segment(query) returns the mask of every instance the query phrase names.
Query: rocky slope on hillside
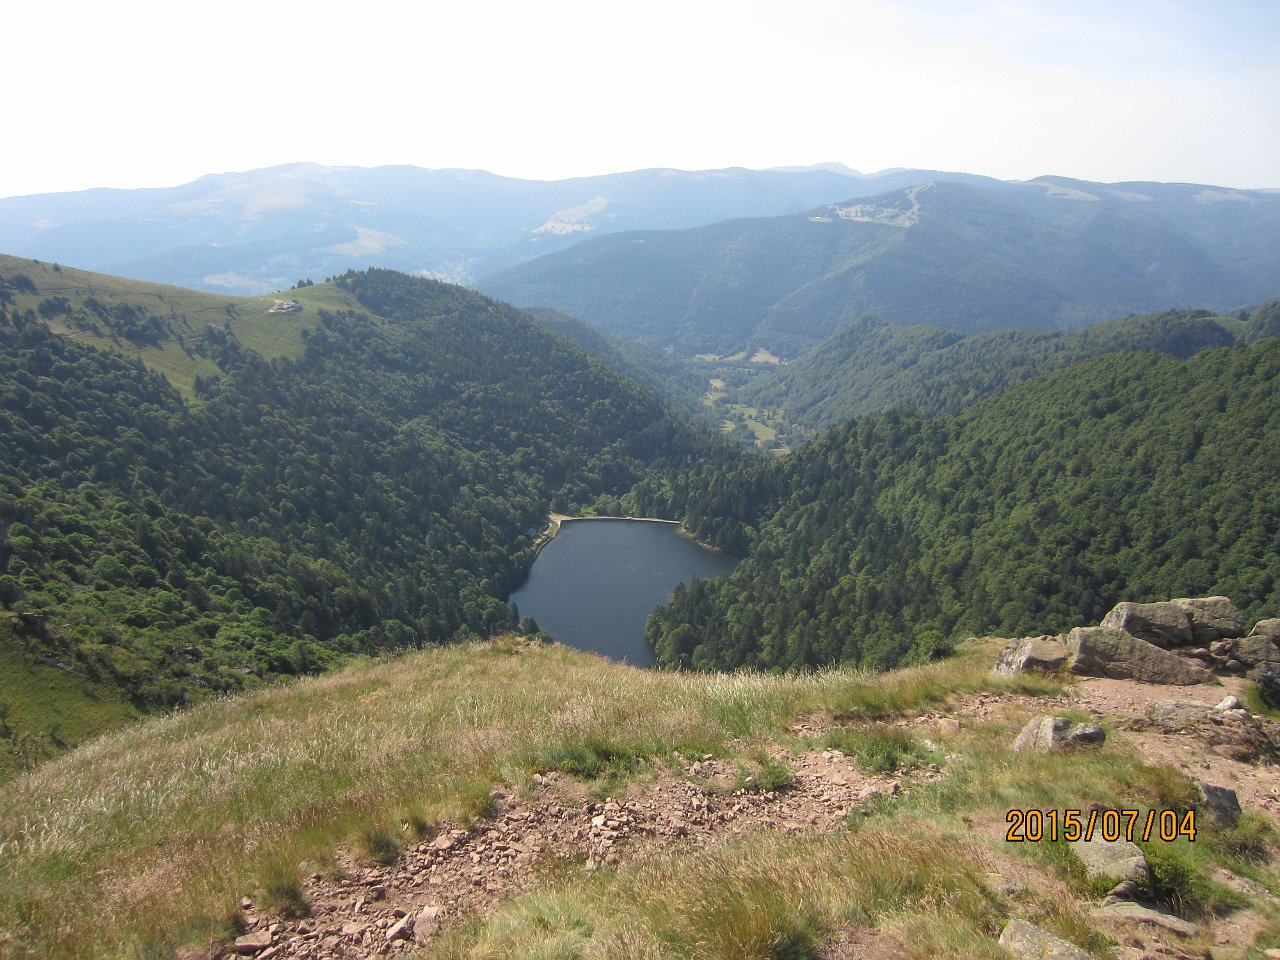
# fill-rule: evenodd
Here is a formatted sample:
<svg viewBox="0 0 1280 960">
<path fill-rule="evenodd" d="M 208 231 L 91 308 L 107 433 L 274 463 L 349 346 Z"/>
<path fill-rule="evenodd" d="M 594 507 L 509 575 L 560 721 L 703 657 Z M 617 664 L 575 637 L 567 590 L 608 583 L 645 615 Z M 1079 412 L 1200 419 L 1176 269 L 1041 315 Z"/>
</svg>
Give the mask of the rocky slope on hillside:
<svg viewBox="0 0 1280 960">
<path fill-rule="evenodd" d="M 823 713 L 804 716 L 771 745 L 763 766 L 749 777 L 727 757 L 681 757 L 600 797 L 580 778 L 557 770 L 535 774 L 522 790 L 494 788 L 488 813 L 470 823 L 445 822 L 420 842 L 380 864 L 347 852 L 340 857 L 341 870 L 313 873 L 303 882 L 300 917 L 263 912 L 250 897 L 241 901 L 243 933 L 218 953 L 270 958 L 327 958 L 397 955 L 468 955 L 456 938 L 467 922 L 484 922 L 515 898 L 574 874 L 621 875 L 672 854 L 695 859 L 762 832 L 818 837 L 835 835 L 943 789 L 951 778 L 973 772 L 958 744 L 970 737 L 989 736 L 1018 751 L 1011 762 L 1029 764 L 1036 749 L 1081 751 L 1120 750 L 1120 762 L 1173 767 L 1199 791 L 1188 806 L 1201 831 L 1239 831 L 1241 822 L 1280 825 L 1280 724 L 1241 705 L 1250 674 L 1262 694 L 1280 642 L 1269 619 L 1246 631 L 1238 612 L 1226 598 L 1118 605 L 1100 627 L 1077 628 L 1061 639 L 1042 637 L 1009 641 L 996 660 L 997 675 L 1041 671 L 1077 676 L 1064 691 L 1046 696 L 984 692 L 954 696 L 945 704 L 870 721 Z M 1263 874 L 1248 868 L 1220 868 L 1213 878 L 1231 906 L 1202 911 L 1169 898 L 1166 860 L 1157 840 L 1143 846 L 1099 834 L 1062 854 L 1085 878 L 1085 895 L 1010 841 L 1012 814 L 1005 820 L 967 817 L 968 835 L 990 890 L 1007 919 L 999 942 L 1015 956 L 1234 959 L 1276 947 L 1274 903 Z M 847 924 L 808 954 L 828 959 L 916 957 L 910 938 L 891 926 Z M 916 747 L 876 773 L 849 753 L 830 746 L 833 730 L 869 738 L 891 731 Z M 1049 899 L 1068 897 L 1094 933 L 1093 953 L 1039 927 Z M 1061 719 L 1056 728 L 1093 731 L 1077 746 L 1016 736 L 1064 713 L 1090 721 Z M 1276 865 L 1276 847 L 1268 840 L 1255 849 L 1253 863 Z M 1107 824 L 1107 804 L 1093 803 L 1080 809 Z"/>
</svg>

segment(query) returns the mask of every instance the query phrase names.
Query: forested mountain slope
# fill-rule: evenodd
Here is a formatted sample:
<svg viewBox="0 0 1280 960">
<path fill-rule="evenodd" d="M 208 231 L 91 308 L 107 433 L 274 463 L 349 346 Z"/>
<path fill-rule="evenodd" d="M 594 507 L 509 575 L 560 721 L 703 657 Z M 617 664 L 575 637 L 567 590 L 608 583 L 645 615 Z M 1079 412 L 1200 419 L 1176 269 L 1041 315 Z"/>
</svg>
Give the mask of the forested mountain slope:
<svg viewBox="0 0 1280 960">
<path fill-rule="evenodd" d="M 741 391 L 745 403 L 778 409 L 786 420 L 811 428 L 828 427 L 856 416 L 880 412 L 895 406 L 927 414 L 953 413 L 1020 382 L 1091 356 L 1121 351 L 1150 350 L 1185 359 L 1205 349 L 1251 342 L 1280 335 L 1280 305 L 1279 301 L 1231 317 L 1216 316 L 1205 310 L 1188 310 L 1114 319 L 1073 331 L 1002 330 L 968 336 L 938 327 L 892 324 L 871 316 L 854 321 L 797 360 L 759 375 Z"/>
<path fill-rule="evenodd" d="M 648 633 L 662 663 L 701 668 L 787 668 L 849 662 L 875 667 L 933 654 L 958 635 L 993 632 L 1010 637 L 1095 621 L 1116 601 L 1219 594 L 1234 597 L 1251 615 L 1280 606 L 1280 479 L 1272 466 L 1280 455 L 1280 343 L 1273 339 L 1249 346 L 1208 351 L 1186 361 L 1147 352 L 1101 356 L 1017 386 L 952 418 L 892 413 L 849 421 L 782 460 L 726 471 L 700 467 L 669 488 L 643 483 L 635 493 L 640 509 L 675 510 L 701 536 L 749 552 L 730 579 L 677 590 L 671 604 L 651 616 Z"/>
<path fill-rule="evenodd" d="M 618 495 L 649 473 L 727 455 L 727 448 L 671 416 L 655 398 L 529 317 L 463 289 L 382 270 L 339 277 L 334 289 L 359 309 L 319 312 L 299 357 L 266 360 L 240 342 L 232 324 L 208 328 L 201 346 L 225 375 L 197 380 L 198 399 L 189 403 L 141 363 L 52 333 L 34 312 L 7 306 L 0 327 L 0 604 L 30 613 L 26 655 L 125 690 L 138 705 L 166 706 L 273 675 L 312 670 L 340 655 L 440 642 L 512 627 L 506 596 L 523 576 L 548 509 L 574 510 L 602 495 Z"/>
<path fill-rule="evenodd" d="M 704 419 L 708 414 L 703 398 L 706 391 L 706 379 L 680 359 L 659 352 L 634 341 L 611 335 L 576 318 L 552 310 L 532 308 L 525 311 L 553 330 L 567 337 L 625 377 L 649 389 L 685 415 Z"/>
<path fill-rule="evenodd" d="M 854 198 L 797 215 L 733 221 L 681 231 L 622 233 L 596 238 L 483 279 L 480 289 L 518 305 L 557 308 L 619 334 L 689 355 L 704 352 L 727 354 L 761 346 L 782 357 L 794 357 L 861 315 L 873 313 L 893 323 L 929 324 L 968 334 L 1009 327 L 1063 329 L 1130 312 L 1197 306 L 1232 309 L 1280 294 L 1280 196 L 1268 191 L 1221 191 L 1214 188 L 1129 185 L 1133 190 L 1035 180 L 1026 184 L 926 183 L 867 199 Z"/>
</svg>

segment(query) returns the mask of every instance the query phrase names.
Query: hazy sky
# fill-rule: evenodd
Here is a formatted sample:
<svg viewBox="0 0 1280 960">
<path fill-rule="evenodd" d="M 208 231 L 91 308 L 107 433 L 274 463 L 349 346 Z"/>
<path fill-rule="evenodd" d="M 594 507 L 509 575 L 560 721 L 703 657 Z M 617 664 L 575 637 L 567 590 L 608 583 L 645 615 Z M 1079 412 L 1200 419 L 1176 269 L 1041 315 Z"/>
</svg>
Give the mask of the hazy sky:
<svg viewBox="0 0 1280 960">
<path fill-rule="evenodd" d="M 506 175 L 546 179 L 651 167 L 759 167 L 841 161 L 866 173 L 891 167 L 926 167 L 1025 179 L 1048 173 L 1098 180 L 1181 180 L 1245 187 L 1280 187 L 1280 4 L 1274 0 L 1072 0 L 956 0 L 565 0 L 426 0 L 420 3 L 236 0 L 208 3 L 66 0 L 58 4 L 14 3 L 5 8 L 0 75 L 0 196 L 104 186 L 170 186 L 207 174 L 305 160 L 331 164 L 482 168 Z"/>
</svg>

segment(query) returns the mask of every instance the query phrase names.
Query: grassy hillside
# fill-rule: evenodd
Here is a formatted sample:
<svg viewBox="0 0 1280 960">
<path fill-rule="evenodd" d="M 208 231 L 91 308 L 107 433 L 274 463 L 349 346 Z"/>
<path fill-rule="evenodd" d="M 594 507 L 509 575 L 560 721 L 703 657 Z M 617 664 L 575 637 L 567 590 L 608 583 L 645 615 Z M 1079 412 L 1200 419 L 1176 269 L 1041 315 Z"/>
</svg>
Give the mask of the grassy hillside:
<svg viewBox="0 0 1280 960">
<path fill-rule="evenodd" d="M 269 296 L 232 297 L 101 274 L 55 264 L 0 254 L 0 297 L 21 314 L 29 312 L 55 331 L 90 345 L 141 359 L 147 367 L 164 376 L 185 396 L 192 396 L 195 377 L 219 376 L 223 371 L 203 346 L 209 327 L 232 329 L 242 345 L 266 359 L 295 358 L 302 354 L 305 334 L 320 326 L 319 311 L 349 310 L 358 306 L 352 296 L 329 283 L 311 285 Z M 300 312 L 283 313 L 270 311 L 274 302 L 292 299 L 303 305 Z"/>
<path fill-rule="evenodd" d="M 1054 680 L 998 680 L 989 674 L 993 644 L 975 642 L 950 662 L 872 678 L 844 670 L 802 677 L 708 676 L 642 671 L 562 648 L 504 640 L 351 665 L 340 673 L 193 709 L 109 735 L 0 788 L 0 955 L 53 958 L 192 956 L 239 933 L 241 898 L 288 931 L 333 922 L 322 912 L 309 917 L 308 890 L 347 877 L 360 892 L 379 862 L 385 871 L 444 826 L 486 836 L 497 788 L 524 799 L 564 790 L 571 814 L 586 823 L 593 798 L 639 796 L 670 779 L 717 810 L 730 811 L 747 796 L 683 774 L 681 757 L 703 757 L 724 770 L 784 769 L 840 745 L 857 769 L 889 771 L 903 786 L 871 800 L 830 833 L 749 827 L 704 846 L 672 837 L 657 847 L 598 869 L 547 853 L 529 861 L 533 887 L 505 895 L 469 924 L 451 918 L 429 954 L 453 957 L 714 958 L 818 957 L 829 938 L 852 932 L 886 937 L 904 957 L 1001 957 L 994 941 L 1007 917 L 1026 916 L 1104 957 L 1110 941 L 1091 924 L 1083 900 L 1095 894 L 1060 844 L 1002 844 L 1009 807 L 1185 807 L 1190 783 L 1174 769 L 1145 765 L 1123 741 L 1095 753 L 1027 757 L 1008 749 L 1019 722 L 1060 689 Z M 1203 827 L 1194 844 L 1148 845 L 1178 877 L 1159 897 L 1185 896 L 1184 912 L 1249 905 L 1274 922 L 1264 894 L 1244 901 L 1220 882 L 1223 866 L 1250 876 L 1257 889 L 1280 892 L 1280 877 L 1264 864 L 1271 827 L 1253 816 L 1236 832 Z M 950 701 L 965 721 L 947 729 L 918 716 Z M 786 777 L 775 777 L 761 803 L 786 796 Z M 963 703 L 989 705 L 986 714 L 964 714 Z M 533 779 L 552 770 L 556 787 Z"/>
<path fill-rule="evenodd" d="M 43 644 L 16 625 L 16 618 L 0 620 L 0 783 L 22 770 L 29 769 L 55 753 L 83 742 L 105 730 L 116 728 L 140 716 L 140 712 L 118 689 L 109 684 L 92 681 L 54 659 L 44 656 Z"/>
</svg>

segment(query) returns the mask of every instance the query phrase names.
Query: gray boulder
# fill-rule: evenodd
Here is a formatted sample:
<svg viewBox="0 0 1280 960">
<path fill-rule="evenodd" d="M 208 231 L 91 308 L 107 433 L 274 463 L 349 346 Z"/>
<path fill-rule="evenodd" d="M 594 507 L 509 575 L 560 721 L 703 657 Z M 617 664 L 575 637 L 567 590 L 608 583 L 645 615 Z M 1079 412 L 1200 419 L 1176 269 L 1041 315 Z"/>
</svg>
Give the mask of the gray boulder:
<svg viewBox="0 0 1280 960">
<path fill-rule="evenodd" d="M 1212 676 L 1204 668 L 1115 627 L 1076 627 L 1065 637 L 1069 670 L 1078 675 L 1136 680 L 1156 684 L 1188 685 L 1205 682 Z"/>
<path fill-rule="evenodd" d="M 1280 670 L 1280 637 L 1263 634 L 1254 634 L 1235 641 L 1232 657 L 1242 662 L 1249 675 L 1265 666 Z"/>
<path fill-rule="evenodd" d="M 1186 646 L 1194 642 L 1191 617 L 1187 609 L 1175 601 L 1152 603 L 1123 602 L 1116 605 L 1101 621 L 1101 626 L 1122 630 L 1132 635 L 1162 648 Z"/>
<path fill-rule="evenodd" d="M 1113 884 L 1132 881 L 1140 885 L 1148 884 L 1150 879 L 1148 863 L 1141 849 L 1130 841 L 1122 839 L 1109 841 L 1102 838 L 1100 831 L 1096 831 L 1090 840 L 1082 840 L 1070 844 L 1072 851 L 1082 862 L 1089 880 L 1104 879 Z"/>
<path fill-rule="evenodd" d="M 1259 636 L 1280 637 L 1280 618 L 1272 618 L 1258 621 L 1251 630 L 1250 636 Z"/>
<path fill-rule="evenodd" d="M 1073 944 L 1021 919 L 1015 919 L 1009 921 L 1001 935 L 999 944 L 1009 950 L 1017 960 L 1090 960 L 1090 954 Z"/>
<path fill-rule="evenodd" d="M 1044 752 L 1071 747 L 1099 744 L 1105 740 L 1105 731 L 1096 724 L 1075 722 L 1065 718 L 1045 715 L 1037 717 L 1028 722 L 1015 741 L 1013 748 L 1016 752 L 1030 751 Z"/>
<path fill-rule="evenodd" d="M 1147 707 L 1144 716 L 1150 725 L 1164 733 L 1175 733 L 1207 723 L 1214 712 L 1214 708 L 1210 705 L 1189 701 L 1168 699 L 1155 702 Z"/>
<path fill-rule="evenodd" d="M 993 670 L 996 674 L 1011 675 L 1030 670 L 1056 672 L 1066 660 L 1067 652 L 1065 645 L 1058 639 L 1045 635 L 1035 637 L 1028 637 L 1009 641 L 998 656 Z"/>
<path fill-rule="evenodd" d="M 1207 598 L 1188 598 L 1176 599 L 1171 601 L 1186 610 L 1190 618 L 1195 644 L 1206 644 L 1218 639 L 1240 637 L 1244 635 L 1244 618 L 1242 613 L 1228 597 L 1209 597 Z"/>
<path fill-rule="evenodd" d="M 1236 792 L 1232 789 L 1197 781 L 1196 785 L 1202 800 L 1199 811 L 1211 825 L 1220 828 L 1227 828 L 1235 826 L 1241 815 L 1242 811 Z"/>
</svg>

